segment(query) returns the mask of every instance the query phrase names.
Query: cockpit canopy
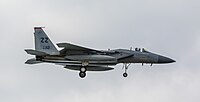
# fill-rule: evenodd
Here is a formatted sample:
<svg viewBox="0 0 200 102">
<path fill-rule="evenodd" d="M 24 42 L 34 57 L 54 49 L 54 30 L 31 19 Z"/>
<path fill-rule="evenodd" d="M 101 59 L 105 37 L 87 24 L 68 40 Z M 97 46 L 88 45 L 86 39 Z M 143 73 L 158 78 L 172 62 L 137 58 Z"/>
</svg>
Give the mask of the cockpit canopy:
<svg viewBox="0 0 200 102">
<path fill-rule="evenodd" d="M 143 48 L 135 48 L 135 51 L 141 52 L 145 52 L 148 53 L 150 51 L 148 51 Z"/>
</svg>

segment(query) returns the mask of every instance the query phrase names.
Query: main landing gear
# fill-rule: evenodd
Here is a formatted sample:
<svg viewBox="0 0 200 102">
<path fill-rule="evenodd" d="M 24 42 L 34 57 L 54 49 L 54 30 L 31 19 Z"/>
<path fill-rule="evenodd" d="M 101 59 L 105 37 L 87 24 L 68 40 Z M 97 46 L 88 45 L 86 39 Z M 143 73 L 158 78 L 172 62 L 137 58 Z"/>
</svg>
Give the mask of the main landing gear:
<svg viewBox="0 0 200 102">
<path fill-rule="evenodd" d="M 80 69 L 79 75 L 82 79 L 83 78 L 86 76 L 86 67 L 84 66 L 83 65 Z"/>
<path fill-rule="evenodd" d="M 124 63 L 122 69 L 125 69 L 125 72 L 123 73 L 123 77 L 127 77 L 128 76 L 127 72 L 128 68 L 131 64 L 132 63 Z"/>
<path fill-rule="evenodd" d="M 80 69 L 79 75 L 82 79 L 83 78 L 86 76 L 86 70 L 87 72 L 86 65 L 87 67 L 89 63 L 84 61 L 83 63 L 82 61 L 82 65 Z"/>
</svg>

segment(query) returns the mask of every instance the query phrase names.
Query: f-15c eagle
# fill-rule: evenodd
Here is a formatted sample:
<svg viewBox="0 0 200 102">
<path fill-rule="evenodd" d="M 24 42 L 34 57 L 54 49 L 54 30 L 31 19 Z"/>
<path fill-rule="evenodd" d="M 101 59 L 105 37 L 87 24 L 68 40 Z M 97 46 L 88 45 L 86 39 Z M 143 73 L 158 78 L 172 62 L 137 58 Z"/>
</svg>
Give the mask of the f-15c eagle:
<svg viewBox="0 0 200 102">
<path fill-rule="evenodd" d="M 171 63 L 175 62 L 175 61 L 167 57 L 162 56 L 148 51 L 144 49 L 136 48 L 135 49 L 135 50 L 122 49 L 108 50 L 97 50 L 84 47 L 68 43 L 58 43 L 57 46 L 63 50 L 57 50 L 57 49 L 49 38 L 44 31 L 42 27 L 35 27 L 34 29 L 35 45 L 35 50 L 31 49 L 24 49 L 27 53 L 35 56 L 35 58 L 32 58 L 26 61 L 25 64 L 29 64 L 48 63 L 52 63 L 62 65 L 66 68 L 68 69 L 75 70 L 79 71 L 79 76 L 83 79 L 86 75 L 86 71 L 106 71 L 115 69 L 109 66 L 111 66 L 118 65 L 116 64 L 122 63 L 125 71 L 123 74 L 124 78 L 128 76 L 127 71 L 128 68 L 131 63 L 141 63 L 152 64 L 158 64 Z"/>
</svg>

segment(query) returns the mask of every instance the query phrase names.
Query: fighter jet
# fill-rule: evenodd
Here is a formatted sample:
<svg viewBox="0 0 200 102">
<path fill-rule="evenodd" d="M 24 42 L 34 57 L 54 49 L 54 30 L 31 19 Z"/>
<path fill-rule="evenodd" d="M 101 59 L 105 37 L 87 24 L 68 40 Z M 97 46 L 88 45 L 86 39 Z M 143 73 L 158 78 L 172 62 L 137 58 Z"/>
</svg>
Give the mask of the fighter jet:
<svg viewBox="0 0 200 102">
<path fill-rule="evenodd" d="M 62 50 L 58 50 L 46 34 L 43 29 L 43 27 L 34 27 L 35 48 L 36 49 L 25 49 L 26 52 L 31 55 L 33 55 L 36 57 L 27 60 L 24 64 L 32 64 L 47 63 L 51 63 L 64 66 L 64 68 L 72 70 L 76 70 L 79 71 L 79 75 L 82 79 L 86 76 L 86 72 L 89 71 L 106 71 L 115 69 L 112 66 L 122 63 L 124 71 L 123 76 L 126 77 L 128 76 L 127 71 L 130 65 L 133 63 L 150 64 L 152 67 L 152 64 L 161 64 L 172 63 L 176 61 L 172 59 L 164 56 L 153 53 L 144 49 L 136 48 L 134 50 L 130 49 L 124 49 L 104 50 L 97 50 L 72 44 L 70 43 L 61 43 L 55 44 Z"/>
</svg>

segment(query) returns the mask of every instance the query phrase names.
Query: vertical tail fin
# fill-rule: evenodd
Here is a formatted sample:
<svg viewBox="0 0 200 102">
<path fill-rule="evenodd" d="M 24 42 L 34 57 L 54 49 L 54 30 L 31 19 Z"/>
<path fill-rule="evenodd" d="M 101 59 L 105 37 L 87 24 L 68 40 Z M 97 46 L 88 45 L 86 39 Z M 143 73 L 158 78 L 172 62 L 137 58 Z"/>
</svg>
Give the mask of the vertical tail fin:
<svg viewBox="0 0 200 102">
<path fill-rule="evenodd" d="M 56 48 L 52 42 L 43 30 L 42 27 L 35 27 L 34 30 L 35 44 L 35 50 L 39 51 L 44 52 L 51 55 L 59 55 L 59 52 Z"/>
</svg>

